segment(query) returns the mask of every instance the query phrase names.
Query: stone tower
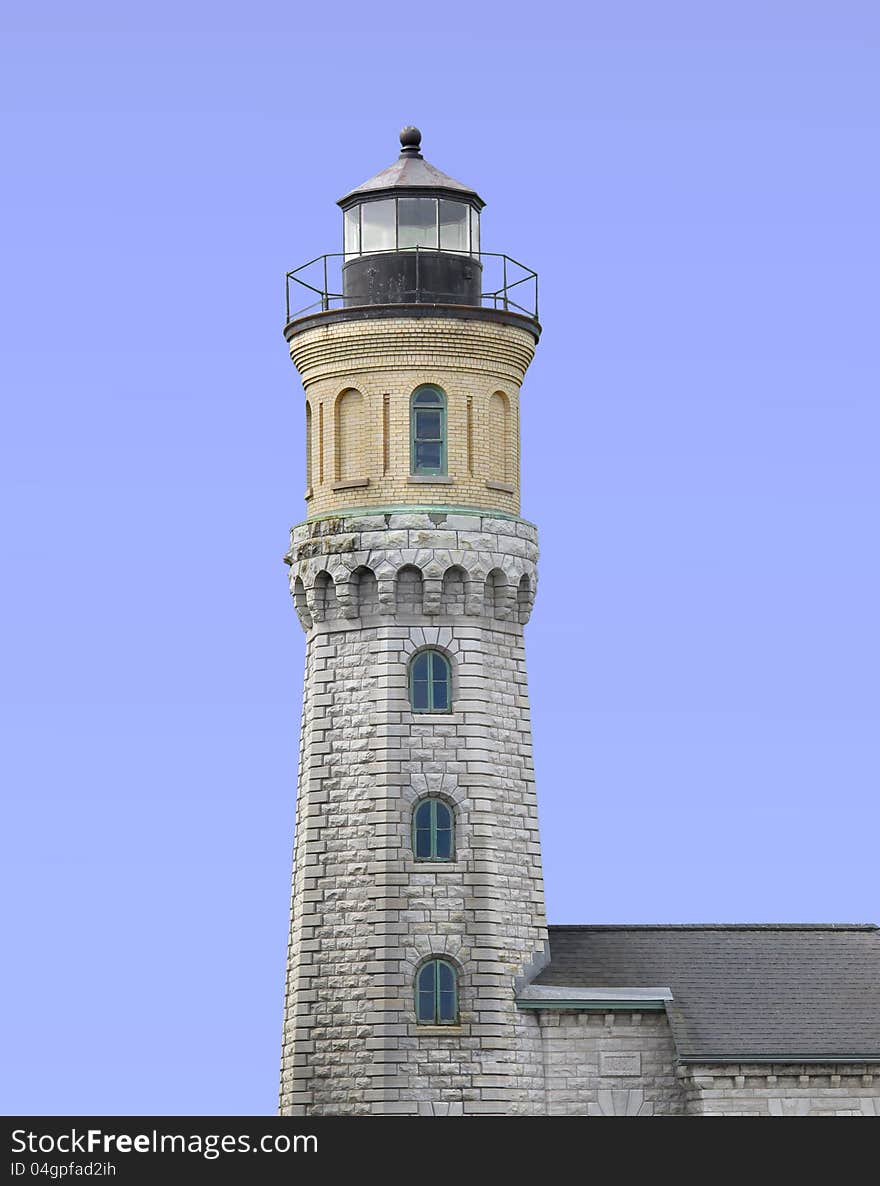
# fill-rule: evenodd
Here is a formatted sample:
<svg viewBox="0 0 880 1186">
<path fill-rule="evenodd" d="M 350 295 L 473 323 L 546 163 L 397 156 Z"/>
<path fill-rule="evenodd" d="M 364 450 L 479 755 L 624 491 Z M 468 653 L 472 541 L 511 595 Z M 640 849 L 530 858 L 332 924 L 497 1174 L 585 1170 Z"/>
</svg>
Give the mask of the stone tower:
<svg viewBox="0 0 880 1186">
<path fill-rule="evenodd" d="M 307 520 L 292 530 L 288 560 L 294 605 L 307 638 L 280 1099 L 284 1114 L 532 1114 L 544 1111 L 541 1044 L 535 1014 L 516 1008 L 516 989 L 547 961 L 547 941 L 523 635 L 536 592 L 536 528 L 519 517 L 519 392 L 539 335 L 536 275 L 510 259 L 479 251 L 481 197 L 423 160 L 418 129 L 402 131 L 400 159 L 342 199 L 345 253 L 319 259 L 289 275 L 286 339 L 305 391 Z"/>
</svg>

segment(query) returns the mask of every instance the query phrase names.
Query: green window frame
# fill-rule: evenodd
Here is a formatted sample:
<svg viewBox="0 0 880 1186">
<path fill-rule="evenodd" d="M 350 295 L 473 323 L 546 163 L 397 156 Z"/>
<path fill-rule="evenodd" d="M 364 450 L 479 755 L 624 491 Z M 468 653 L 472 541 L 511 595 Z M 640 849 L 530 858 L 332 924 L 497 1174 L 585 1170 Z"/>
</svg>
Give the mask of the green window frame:
<svg viewBox="0 0 880 1186">
<path fill-rule="evenodd" d="M 445 476 L 447 471 L 447 402 L 445 392 L 433 385 L 423 385 L 416 389 L 411 396 L 410 418 L 411 440 L 411 474 Z"/>
<path fill-rule="evenodd" d="M 443 653 L 437 650 L 428 648 L 417 652 L 411 660 L 409 670 L 409 700 L 412 711 L 416 713 L 438 713 L 451 711 L 452 685 L 450 662 Z"/>
<path fill-rule="evenodd" d="M 421 966 L 416 974 L 414 988 L 416 1021 L 420 1025 L 458 1025 L 458 972 L 449 961 L 442 959 L 431 959 Z"/>
<path fill-rule="evenodd" d="M 412 842 L 415 861 L 438 862 L 455 860 L 455 818 L 453 808 L 443 800 L 435 797 L 427 797 L 419 800 L 415 805 L 412 816 Z"/>
</svg>

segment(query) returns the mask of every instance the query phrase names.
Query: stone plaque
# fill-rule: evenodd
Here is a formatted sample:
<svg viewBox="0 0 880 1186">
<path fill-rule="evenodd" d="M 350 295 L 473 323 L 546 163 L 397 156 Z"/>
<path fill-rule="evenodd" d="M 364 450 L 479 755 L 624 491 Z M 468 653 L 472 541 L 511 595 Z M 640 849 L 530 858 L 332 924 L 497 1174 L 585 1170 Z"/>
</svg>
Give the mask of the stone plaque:
<svg viewBox="0 0 880 1186">
<path fill-rule="evenodd" d="M 610 1076 L 637 1076 L 641 1074 L 641 1056 L 639 1052 L 600 1052 L 600 1074 Z"/>
</svg>

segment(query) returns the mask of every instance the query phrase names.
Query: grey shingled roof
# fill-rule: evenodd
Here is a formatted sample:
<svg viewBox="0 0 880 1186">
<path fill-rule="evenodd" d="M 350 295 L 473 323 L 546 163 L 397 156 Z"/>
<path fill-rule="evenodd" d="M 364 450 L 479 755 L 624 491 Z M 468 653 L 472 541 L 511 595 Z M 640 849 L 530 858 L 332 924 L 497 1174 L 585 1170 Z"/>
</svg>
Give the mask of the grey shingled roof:
<svg viewBox="0 0 880 1186">
<path fill-rule="evenodd" d="M 801 1061 L 854 1057 L 880 1059 L 880 929 L 873 925 L 550 926 L 551 961 L 532 983 L 551 986 L 632 987 L 668 984 L 675 999 L 666 1006 L 678 1055 L 683 1060 L 770 1058 L 775 1056 Z"/>
</svg>

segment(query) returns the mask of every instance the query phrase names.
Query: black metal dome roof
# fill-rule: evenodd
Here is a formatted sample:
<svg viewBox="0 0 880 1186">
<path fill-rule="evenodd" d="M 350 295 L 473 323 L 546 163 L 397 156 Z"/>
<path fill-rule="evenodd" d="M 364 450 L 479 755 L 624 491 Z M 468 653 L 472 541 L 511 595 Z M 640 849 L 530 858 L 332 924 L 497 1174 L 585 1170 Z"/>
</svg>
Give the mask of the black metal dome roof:
<svg viewBox="0 0 880 1186">
<path fill-rule="evenodd" d="M 444 173 L 426 161 L 420 152 L 421 134 L 418 128 L 407 126 L 400 132 L 401 150 L 399 158 L 386 168 L 339 199 L 337 204 L 344 208 L 363 195 L 374 197 L 384 192 L 391 193 L 403 189 L 411 191 L 432 192 L 444 191 L 469 200 L 479 210 L 486 204 L 474 190 Z"/>
</svg>

